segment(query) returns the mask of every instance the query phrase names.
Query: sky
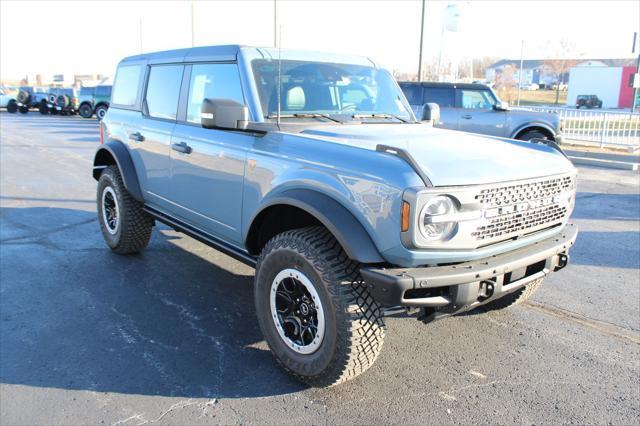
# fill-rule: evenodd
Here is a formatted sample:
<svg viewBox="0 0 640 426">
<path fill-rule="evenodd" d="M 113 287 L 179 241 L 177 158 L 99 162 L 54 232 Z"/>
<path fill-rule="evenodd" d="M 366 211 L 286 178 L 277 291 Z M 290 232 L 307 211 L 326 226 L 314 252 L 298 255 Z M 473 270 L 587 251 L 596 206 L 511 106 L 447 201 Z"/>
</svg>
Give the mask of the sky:
<svg viewBox="0 0 640 426">
<path fill-rule="evenodd" d="M 23 78 L 27 74 L 113 74 L 120 58 L 138 53 L 187 47 L 192 45 L 191 6 L 194 10 L 193 29 L 195 45 L 236 44 L 272 46 L 274 41 L 274 0 L 242 1 L 28 1 L 0 0 L 0 80 Z M 635 56 L 631 53 L 633 32 L 640 31 L 640 0 L 618 1 L 444 1 L 426 0 L 424 54 L 426 60 L 437 58 L 441 50 L 445 58 L 466 58 L 488 56 L 513 59 L 519 58 L 523 40 L 525 59 L 544 59 L 557 54 L 559 40 L 566 38 L 576 46 L 571 56 L 589 58 L 626 58 Z M 384 67 L 403 72 L 417 72 L 422 1 L 344 0 L 306 1 L 276 0 L 282 48 L 308 49 L 369 56 Z M 456 4 L 460 13 L 458 32 L 442 31 L 445 10 L 449 4 Z M 64 21 L 67 29 L 64 33 L 55 33 Z M 29 24 L 30 31 L 24 31 L 24 22 Z"/>
</svg>

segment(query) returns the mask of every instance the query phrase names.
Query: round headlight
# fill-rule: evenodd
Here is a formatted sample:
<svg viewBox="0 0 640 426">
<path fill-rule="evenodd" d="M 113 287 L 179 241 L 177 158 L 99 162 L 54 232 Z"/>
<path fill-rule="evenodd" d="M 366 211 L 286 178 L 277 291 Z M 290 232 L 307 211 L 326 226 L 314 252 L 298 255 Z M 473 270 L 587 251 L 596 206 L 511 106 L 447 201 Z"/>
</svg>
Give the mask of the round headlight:
<svg viewBox="0 0 640 426">
<path fill-rule="evenodd" d="M 419 228 L 424 238 L 430 241 L 446 240 L 455 229 L 457 222 L 446 221 L 446 217 L 455 213 L 457 209 L 452 199 L 446 196 L 437 196 L 428 201 L 422 209 L 419 220 Z"/>
</svg>

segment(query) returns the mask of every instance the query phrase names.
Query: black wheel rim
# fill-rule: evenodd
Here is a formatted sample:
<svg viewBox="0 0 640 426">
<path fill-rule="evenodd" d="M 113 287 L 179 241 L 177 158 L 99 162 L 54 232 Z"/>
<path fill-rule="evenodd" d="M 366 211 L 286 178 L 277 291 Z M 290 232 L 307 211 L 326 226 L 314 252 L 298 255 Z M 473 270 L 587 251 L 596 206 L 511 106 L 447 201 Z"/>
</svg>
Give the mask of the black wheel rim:
<svg viewBox="0 0 640 426">
<path fill-rule="evenodd" d="M 278 274 L 271 284 L 271 310 L 273 319 L 279 334 L 287 346 L 299 353 L 308 354 L 317 350 L 323 339 L 324 333 L 324 315 L 320 298 L 317 292 L 308 278 L 299 271 L 292 269 L 286 269 Z"/>
<path fill-rule="evenodd" d="M 106 187 L 103 191 L 102 198 L 102 214 L 104 223 L 107 230 L 110 234 L 114 234 L 117 232 L 119 224 L 119 212 L 117 198 L 114 191 L 111 187 Z"/>
</svg>

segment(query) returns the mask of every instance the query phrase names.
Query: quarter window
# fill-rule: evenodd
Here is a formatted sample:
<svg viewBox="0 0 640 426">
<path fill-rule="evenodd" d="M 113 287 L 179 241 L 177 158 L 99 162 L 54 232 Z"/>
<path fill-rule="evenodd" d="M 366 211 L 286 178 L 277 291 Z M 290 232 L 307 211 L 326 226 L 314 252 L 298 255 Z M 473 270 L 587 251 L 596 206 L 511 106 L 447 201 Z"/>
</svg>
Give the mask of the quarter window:
<svg viewBox="0 0 640 426">
<path fill-rule="evenodd" d="M 170 120 L 176 120 L 183 69 L 183 65 L 163 65 L 161 66 L 152 66 L 150 72 L 146 95 L 146 100 L 148 115 L 151 117 Z"/>
<path fill-rule="evenodd" d="M 238 69 L 236 64 L 201 64 L 199 65 L 193 65 L 191 73 L 187 113 L 187 121 L 190 122 L 200 124 L 201 120 L 200 115 L 202 102 L 205 98 L 214 99 L 230 99 L 238 102 L 244 104 Z"/>
<path fill-rule="evenodd" d="M 424 87 L 423 98 L 423 103 L 436 103 L 441 108 L 450 108 L 454 107 L 455 97 L 454 90 L 450 88 Z"/>
<path fill-rule="evenodd" d="M 118 69 L 114 85 L 114 90 L 113 103 L 124 106 L 132 106 L 136 105 L 142 67 L 138 64 L 133 66 L 122 66 Z"/>
</svg>

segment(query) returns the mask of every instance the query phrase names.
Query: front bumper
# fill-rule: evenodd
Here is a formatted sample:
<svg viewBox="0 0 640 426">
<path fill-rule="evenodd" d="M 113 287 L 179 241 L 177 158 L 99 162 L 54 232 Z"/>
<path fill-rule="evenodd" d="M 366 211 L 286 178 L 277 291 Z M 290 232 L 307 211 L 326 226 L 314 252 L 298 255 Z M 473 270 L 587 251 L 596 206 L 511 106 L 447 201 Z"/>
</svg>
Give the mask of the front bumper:
<svg viewBox="0 0 640 426">
<path fill-rule="evenodd" d="M 383 306 L 398 306 L 430 308 L 435 311 L 454 313 L 465 311 L 497 299 L 566 266 L 568 262 L 568 250 L 575 242 L 578 231 L 575 225 L 567 224 L 560 234 L 513 251 L 474 261 L 445 266 L 413 268 L 385 268 L 367 267 L 361 268 L 361 274 L 375 300 Z"/>
</svg>

